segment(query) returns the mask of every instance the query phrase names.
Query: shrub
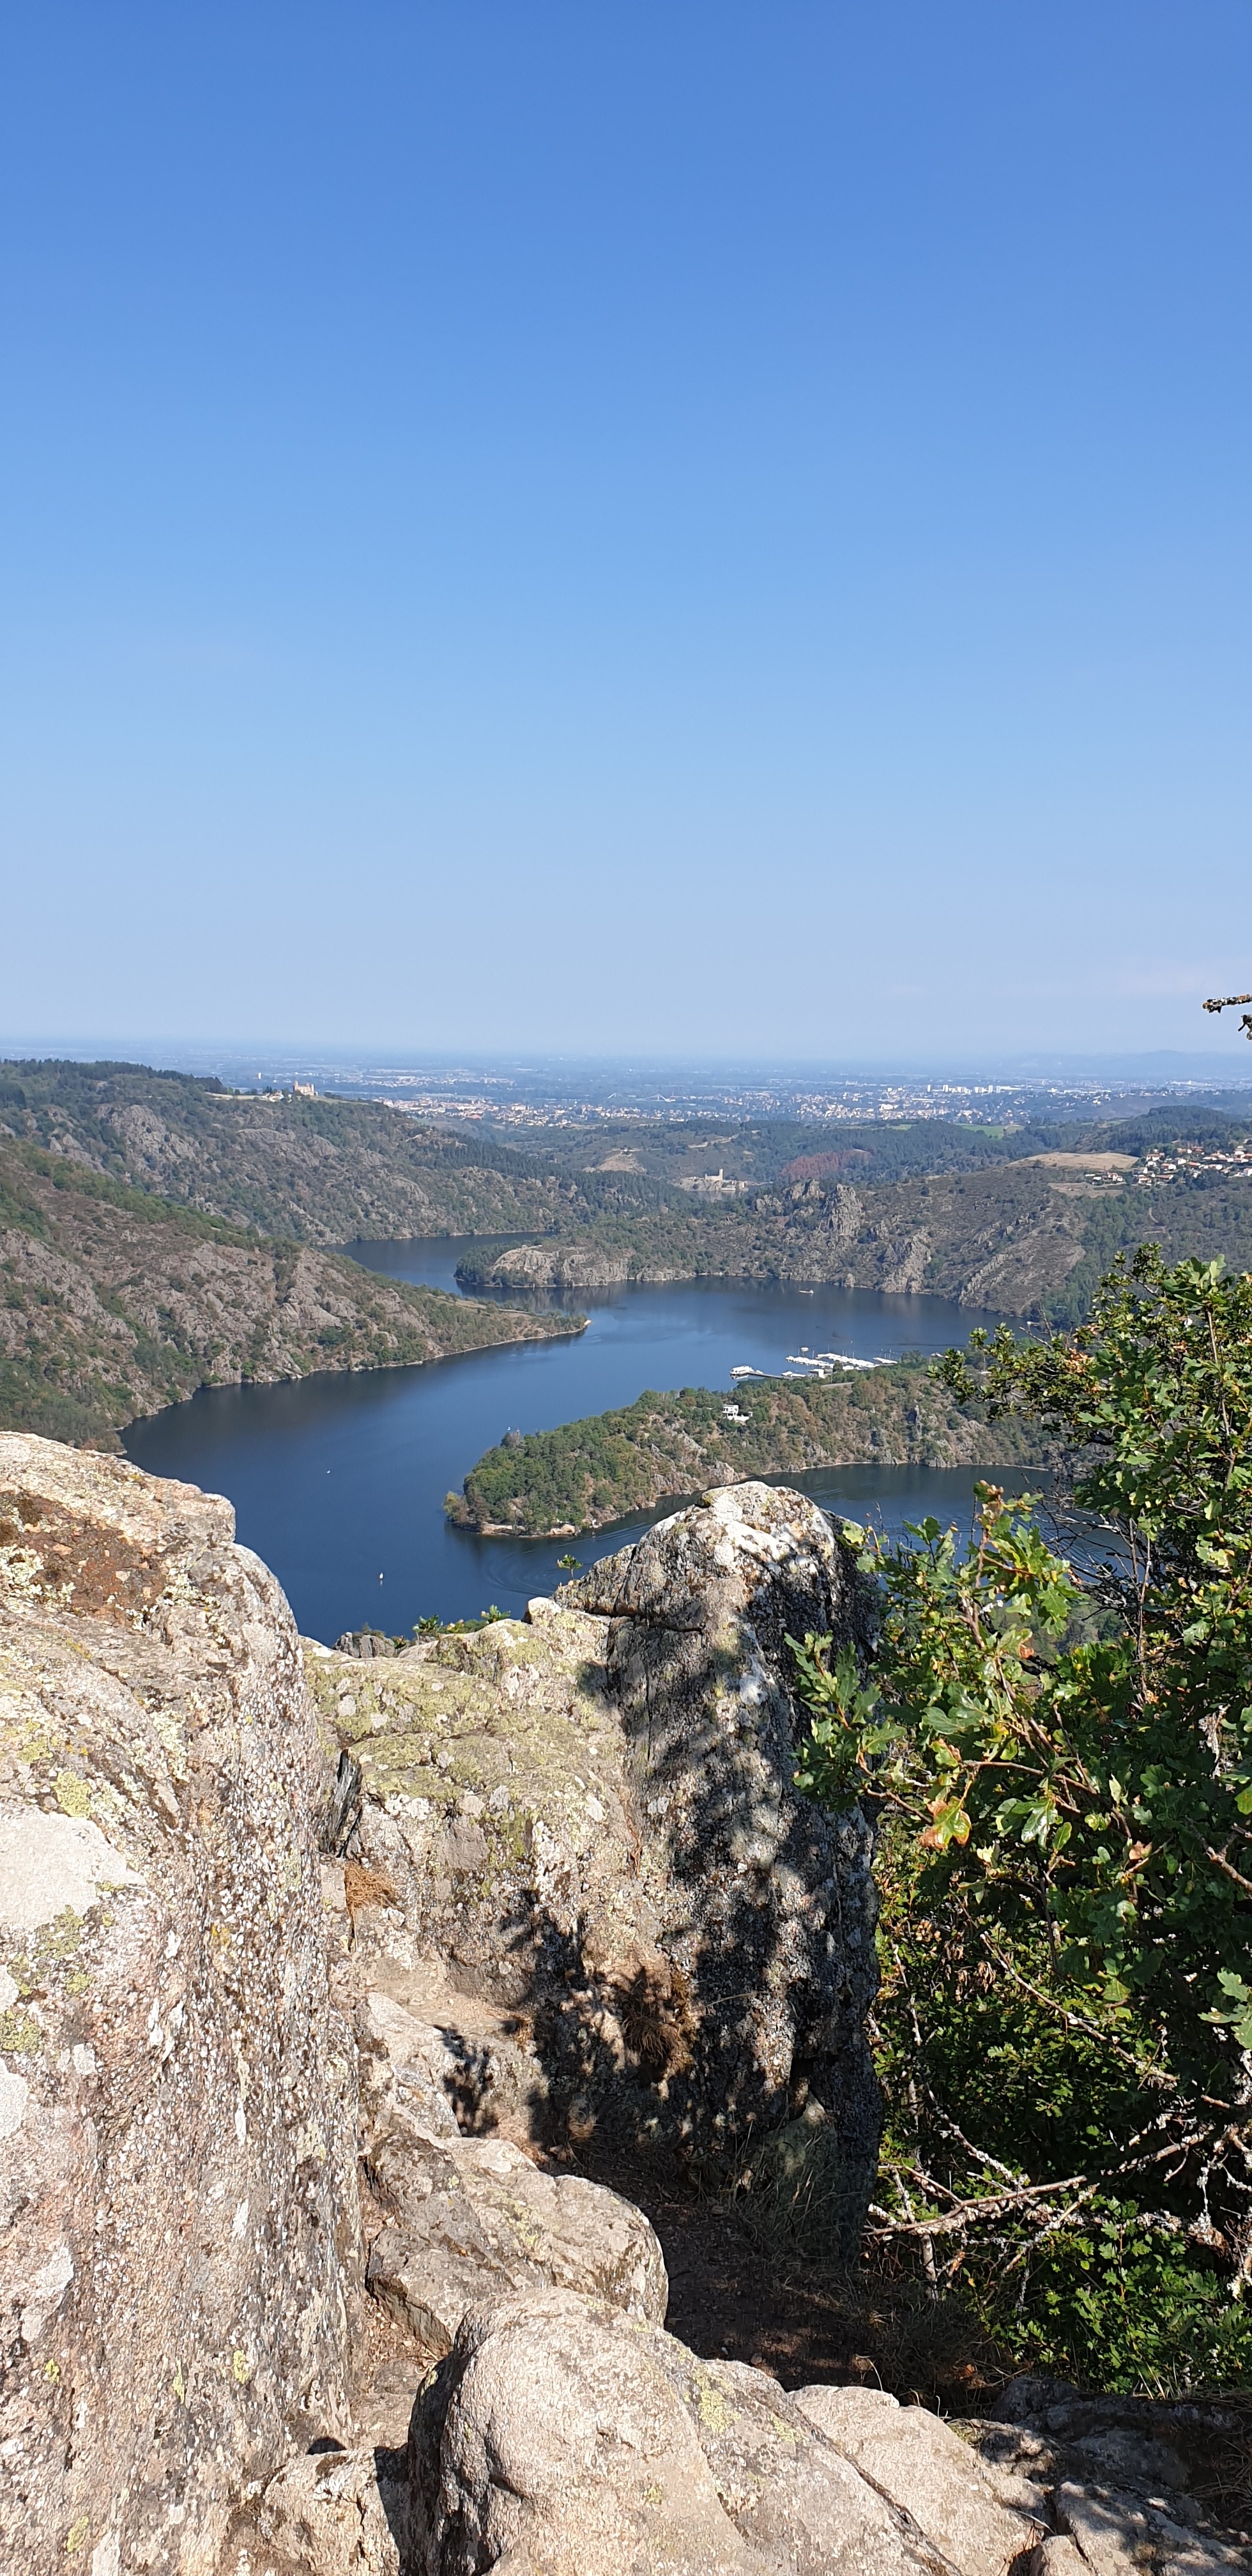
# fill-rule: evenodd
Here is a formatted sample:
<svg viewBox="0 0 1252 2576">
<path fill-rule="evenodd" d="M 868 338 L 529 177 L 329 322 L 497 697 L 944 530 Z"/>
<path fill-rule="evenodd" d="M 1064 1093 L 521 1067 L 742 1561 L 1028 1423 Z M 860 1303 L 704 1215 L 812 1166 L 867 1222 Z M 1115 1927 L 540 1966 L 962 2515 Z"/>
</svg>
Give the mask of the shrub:
<svg viewBox="0 0 1252 2576">
<path fill-rule="evenodd" d="M 881 1592 L 880 1640 L 868 1677 L 814 1636 L 795 1646 L 800 1692 L 810 1714 L 798 1782 L 835 1810 L 868 1792 L 883 1819 L 883 1996 L 877 2036 L 890 2118 L 876 2228 L 912 2245 L 936 2295 L 959 2276 L 1017 2358 L 1112 2384 L 1187 2387 L 1245 2379 L 1252 2364 L 1252 2319 L 1240 2305 L 1252 2267 L 1252 1281 L 1191 1261 L 1170 1270 L 1149 1246 L 1101 1283 L 1089 1325 L 1035 1342 L 975 1334 L 968 1358 L 949 1352 L 939 1373 L 961 1400 L 1030 1418 L 1070 1447 L 1078 1544 L 1065 1556 L 1041 1528 L 1036 1502 L 982 1486 L 975 1534 L 964 1548 L 929 1519 L 896 1547 L 865 1541 L 862 1558 Z"/>
</svg>

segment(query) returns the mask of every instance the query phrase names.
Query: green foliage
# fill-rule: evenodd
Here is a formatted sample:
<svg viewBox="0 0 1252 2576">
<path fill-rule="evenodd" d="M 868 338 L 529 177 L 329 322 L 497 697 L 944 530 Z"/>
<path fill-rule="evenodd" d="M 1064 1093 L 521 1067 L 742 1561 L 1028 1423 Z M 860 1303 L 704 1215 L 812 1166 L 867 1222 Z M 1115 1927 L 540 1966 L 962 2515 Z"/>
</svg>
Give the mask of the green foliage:
<svg viewBox="0 0 1252 2576">
<path fill-rule="evenodd" d="M 833 1814 L 848 1812 L 869 1785 L 869 1769 L 892 1742 L 893 1726 L 876 1722 L 882 1694 L 874 1681 L 863 1685 L 855 1654 L 850 1647 L 841 1648 L 831 1665 L 831 1639 L 809 1633 L 801 1645 L 788 1638 L 796 1667 L 799 1692 L 809 1712 L 809 1726 L 794 1784 Z"/>
<path fill-rule="evenodd" d="M 421 1617 L 415 1624 L 412 1632 L 415 1638 L 423 1638 L 474 1633 L 489 1625 L 505 1620 L 509 1615 L 493 1604 L 475 1617 L 446 1621 L 433 1614 Z M 399 1638 L 395 1641 L 398 1647 L 406 1642 Z"/>
<path fill-rule="evenodd" d="M 130 1420 L 228 1378 L 271 1379 L 328 1367 L 415 1364 L 445 1353 L 577 1326 L 573 1318 L 532 1319 L 375 1274 L 338 1252 L 317 1251 L 252 1233 L 32 1143 L 0 1140 L 0 1229 L 28 1240 L 0 1266 L 7 1346 L 0 1354 L 0 1425 L 63 1440 L 117 1446 L 119 1429 Z M 331 1309 L 336 1319 L 301 1321 L 302 1294 L 314 1311 Z"/>
<path fill-rule="evenodd" d="M 1023 2367 L 1117 2391 L 1173 2393 L 1205 2388 L 1228 2389 L 1252 2384 L 1252 2309 L 1230 2298 L 1228 2285 L 1212 2267 L 1196 2262 L 1182 2229 L 1140 2212 L 1133 2201 L 1096 2196 L 1089 2206 L 1089 2222 L 1045 2239 L 1033 2252 L 1027 2300 L 1018 2300 L 1014 2281 L 1007 2297 L 989 2280 L 984 2295 L 984 2310 L 1001 2343 Z"/>
<path fill-rule="evenodd" d="M 1056 1551 L 1032 1508 L 985 1486 L 969 1545 L 928 1520 L 902 1546 L 862 1545 L 882 1602 L 879 1644 L 868 1682 L 815 1638 L 796 1649 L 799 1690 L 811 1716 L 797 1777 L 834 1808 L 867 1790 L 885 1821 L 881 2060 L 890 2109 L 882 2231 L 954 2255 L 985 2316 L 1020 2359 L 1120 2386 L 1213 2384 L 1252 2367 L 1252 2319 L 1239 2300 L 1252 2268 L 1252 1281 L 1191 1260 L 1171 1268 L 1149 1247 L 1103 1282 L 1087 1326 L 1037 1342 L 984 1334 L 940 1365 L 950 1391 L 1001 1419 L 1022 1416 L 1069 1443 L 1088 1537 L 1086 1570 Z"/>
</svg>

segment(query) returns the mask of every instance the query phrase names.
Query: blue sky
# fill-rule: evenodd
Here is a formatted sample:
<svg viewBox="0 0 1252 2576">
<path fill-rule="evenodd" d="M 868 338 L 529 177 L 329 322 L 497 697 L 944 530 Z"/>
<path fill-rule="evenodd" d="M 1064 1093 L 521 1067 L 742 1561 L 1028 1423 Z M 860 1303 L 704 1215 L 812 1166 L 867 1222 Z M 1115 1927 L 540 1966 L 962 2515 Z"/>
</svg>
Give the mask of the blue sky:
<svg viewBox="0 0 1252 2576">
<path fill-rule="evenodd" d="M 1206 1047 L 1242 1071 L 1232 1026 L 1200 1017 L 1203 993 L 1249 987 L 1251 18 L 1245 0 L 825 0 L 338 0 L 43 4 L 6 13 L 0 58 L 4 396 L 0 419 L 4 936 L 0 1032 L 262 1036 L 348 1044 L 884 1057 L 1008 1048 Z"/>
</svg>

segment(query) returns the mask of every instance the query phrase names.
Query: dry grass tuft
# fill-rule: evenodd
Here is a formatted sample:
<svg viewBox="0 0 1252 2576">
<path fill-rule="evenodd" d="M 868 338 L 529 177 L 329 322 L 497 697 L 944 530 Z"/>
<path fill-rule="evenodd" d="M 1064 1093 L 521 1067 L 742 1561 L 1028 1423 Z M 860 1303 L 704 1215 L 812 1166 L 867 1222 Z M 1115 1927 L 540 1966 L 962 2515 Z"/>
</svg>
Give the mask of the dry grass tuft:
<svg viewBox="0 0 1252 2576">
<path fill-rule="evenodd" d="M 381 1906 L 397 1902 L 397 1891 L 391 1878 L 385 1871 L 371 1868 L 356 1860 L 347 1860 L 344 1866 L 345 1901 L 350 1917 L 371 1906 Z"/>
</svg>

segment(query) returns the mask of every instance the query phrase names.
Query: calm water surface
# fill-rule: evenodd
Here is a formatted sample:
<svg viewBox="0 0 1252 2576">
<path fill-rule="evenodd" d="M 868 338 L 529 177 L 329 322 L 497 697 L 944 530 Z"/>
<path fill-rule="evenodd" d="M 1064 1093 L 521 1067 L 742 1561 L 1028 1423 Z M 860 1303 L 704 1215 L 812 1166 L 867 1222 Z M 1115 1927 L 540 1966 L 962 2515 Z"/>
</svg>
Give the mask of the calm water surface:
<svg viewBox="0 0 1252 2576">
<path fill-rule="evenodd" d="M 781 1370 L 792 1352 L 833 1349 L 864 1357 L 942 1350 L 986 1319 L 938 1298 L 702 1281 L 582 1293 L 577 1303 L 590 1318 L 586 1334 L 553 1342 L 510 1346 L 418 1368 L 317 1375 L 289 1385 L 212 1388 L 129 1429 L 125 1448 L 140 1467 L 227 1495 L 236 1508 L 239 1536 L 278 1573 L 303 1631 L 330 1643 L 344 1629 L 369 1623 L 399 1634 L 423 1615 L 470 1617 L 492 1603 L 511 1614 L 562 1579 L 555 1561 L 570 1546 L 587 1562 L 638 1535 L 656 1514 L 646 1514 L 577 1542 L 483 1539 L 448 1527 L 443 1497 L 508 1426 L 536 1430 L 632 1401 L 646 1388 L 729 1387 L 732 1365 Z M 970 1471 L 858 1467 L 790 1477 L 827 1507 L 892 1528 L 926 1514 L 968 1520 L 973 1480 Z M 366 1267 L 450 1289 L 462 1243 L 438 1239 L 350 1247 Z"/>
</svg>

